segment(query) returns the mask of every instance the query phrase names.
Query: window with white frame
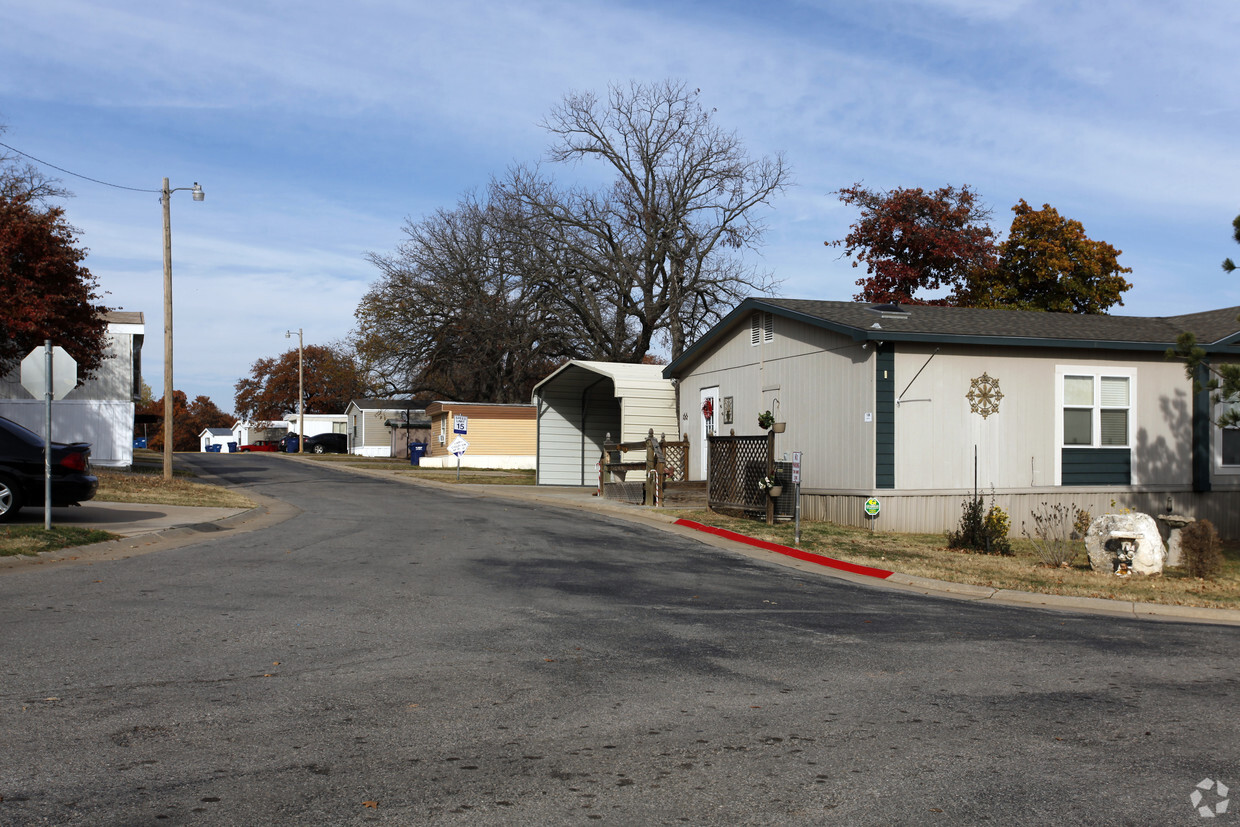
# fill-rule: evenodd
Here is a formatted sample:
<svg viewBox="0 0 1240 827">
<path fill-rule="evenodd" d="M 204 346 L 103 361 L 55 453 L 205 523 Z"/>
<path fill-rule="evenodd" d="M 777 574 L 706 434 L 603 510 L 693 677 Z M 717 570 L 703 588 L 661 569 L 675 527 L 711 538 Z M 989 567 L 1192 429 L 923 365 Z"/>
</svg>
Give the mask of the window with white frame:
<svg viewBox="0 0 1240 827">
<path fill-rule="evenodd" d="M 1226 467 L 1228 466 L 1240 468 L 1240 426 L 1221 429 L 1220 445 L 1221 449 L 1221 464 Z"/>
<path fill-rule="evenodd" d="M 1240 426 L 1217 428 L 1217 460 L 1220 471 L 1230 474 L 1240 474 Z M 1240 409 L 1240 399 L 1234 399 L 1215 405 L 1214 414 L 1215 421 L 1228 412 Z"/>
<path fill-rule="evenodd" d="M 438 443 L 442 445 L 446 444 L 447 424 L 447 417 L 446 414 L 440 418 L 440 427 L 438 437 Z"/>
<path fill-rule="evenodd" d="M 1130 446 L 1132 377 L 1125 375 L 1109 375 L 1104 372 L 1068 372 L 1063 373 L 1061 390 L 1062 410 L 1062 445 L 1066 447 L 1126 447 Z"/>
<path fill-rule="evenodd" d="M 764 342 L 772 342 L 774 338 L 774 314 L 769 312 L 755 312 L 751 318 L 751 345 L 756 346 Z"/>
</svg>

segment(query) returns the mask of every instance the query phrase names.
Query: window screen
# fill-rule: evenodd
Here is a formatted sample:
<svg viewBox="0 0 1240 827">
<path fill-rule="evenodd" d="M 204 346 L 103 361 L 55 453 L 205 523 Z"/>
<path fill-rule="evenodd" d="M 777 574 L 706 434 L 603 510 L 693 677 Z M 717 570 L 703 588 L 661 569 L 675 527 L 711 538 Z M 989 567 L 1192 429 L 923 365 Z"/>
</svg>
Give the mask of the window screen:
<svg viewBox="0 0 1240 827">
<path fill-rule="evenodd" d="M 1221 431 L 1222 464 L 1226 466 L 1240 466 L 1240 428 L 1226 428 Z"/>
</svg>

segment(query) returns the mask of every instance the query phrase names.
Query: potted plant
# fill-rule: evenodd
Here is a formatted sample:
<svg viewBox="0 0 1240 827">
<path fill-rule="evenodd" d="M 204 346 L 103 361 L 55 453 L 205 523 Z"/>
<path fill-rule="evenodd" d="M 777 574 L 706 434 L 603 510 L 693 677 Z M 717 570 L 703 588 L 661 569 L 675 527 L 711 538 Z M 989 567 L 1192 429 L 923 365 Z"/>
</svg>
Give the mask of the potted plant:
<svg viewBox="0 0 1240 827">
<path fill-rule="evenodd" d="M 786 423 L 774 421 L 776 420 L 770 409 L 759 414 L 758 419 L 759 427 L 764 430 L 772 430 L 776 433 L 784 433 Z"/>
<path fill-rule="evenodd" d="M 765 475 L 760 479 L 758 484 L 760 489 L 766 492 L 769 497 L 778 498 L 782 493 L 782 484 L 777 475 L 772 474 Z"/>
</svg>

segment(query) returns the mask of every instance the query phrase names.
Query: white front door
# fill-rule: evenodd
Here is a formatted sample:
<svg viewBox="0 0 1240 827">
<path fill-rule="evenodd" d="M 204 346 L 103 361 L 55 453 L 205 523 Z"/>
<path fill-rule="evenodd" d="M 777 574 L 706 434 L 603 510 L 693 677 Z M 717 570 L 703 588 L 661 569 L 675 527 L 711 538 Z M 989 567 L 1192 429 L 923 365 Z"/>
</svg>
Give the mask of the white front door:
<svg viewBox="0 0 1240 827">
<path fill-rule="evenodd" d="M 701 432 L 702 436 L 699 451 L 701 459 L 701 479 L 708 479 L 709 448 L 707 441 L 707 435 L 715 435 L 719 433 L 717 425 L 721 417 L 721 413 L 719 409 L 719 392 L 718 386 L 701 390 L 701 405 L 699 413 L 702 425 Z"/>
</svg>

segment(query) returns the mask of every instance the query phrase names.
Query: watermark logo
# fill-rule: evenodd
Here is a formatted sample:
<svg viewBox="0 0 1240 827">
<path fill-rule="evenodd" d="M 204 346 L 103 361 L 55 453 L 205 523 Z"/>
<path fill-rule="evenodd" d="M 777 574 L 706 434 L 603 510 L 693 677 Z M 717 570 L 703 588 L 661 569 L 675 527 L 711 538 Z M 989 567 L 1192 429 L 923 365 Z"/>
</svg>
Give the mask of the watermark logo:
<svg viewBox="0 0 1240 827">
<path fill-rule="evenodd" d="M 1230 802 L 1228 797 L 1230 789 L 1222 782 L 1206 778 L 1198 783 L 1190 796 L 1190 800 L 1193 806 L 1202 818 L 1213 818 L 1227 813 Z"/>
</svg>

